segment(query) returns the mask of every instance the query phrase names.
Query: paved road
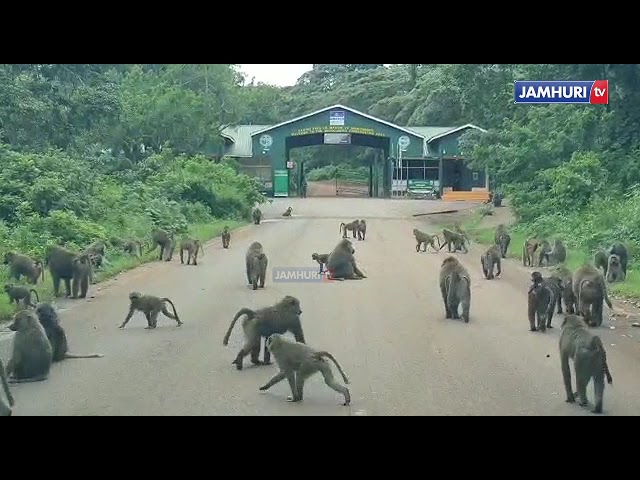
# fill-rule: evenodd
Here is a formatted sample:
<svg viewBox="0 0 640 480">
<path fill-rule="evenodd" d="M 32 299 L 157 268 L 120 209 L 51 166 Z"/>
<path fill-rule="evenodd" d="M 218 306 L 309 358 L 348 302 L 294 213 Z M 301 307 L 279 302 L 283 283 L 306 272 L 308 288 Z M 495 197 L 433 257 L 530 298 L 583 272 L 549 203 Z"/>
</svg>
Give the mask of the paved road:
<svg viewBox="0 0 640 480">
<path fill-rule="evenodd" d="M 444 203 L 394 200 L 310 198 L 278 200 L 264 208 L 266 219 L 262 225 L 247 227 L 233 233 L 230 250 L 223 250 L 218 239 L 210 243 L 199 267 L 181 266 L 178 260 L 146 265 L 102 286 L 89 301 L 75 301 L 61 313 L 74 352 L 104 352 L 104 359 L 71 360 L 53 366 L 49 381 L 15 386 L 16 415 L 543 415 L 587 415 L 587 410 L 565 404 L 557 351 L 558 327 L 546 334 L 528 333 L 525 305 L 527 272 L 509 261 L 503 278 L 492 282 L 482 280 L 477 246 L 470 255 L 459 255 L 473 276 L 472 318 L 469 324 L 445 319 L 437 285 L 437 270 L 446 254 L 416 253 L 411 231 L 416 226 L 435 230 L 424 217 L 411 218 L 411 213 L 452 208 Z M 229 348 L 222 347 L 222 337 L 238 308 L 268 306 L 289 293 L 302 301 L 304 331 L 310 345 L 333 352 L 351 379 L 352 406 L 343 408 L 340 396 L 324 386 L 319 375 L 308 383 L 303 404 L 287 404 L 288 387 L 285 381 L 265 394 L 257 389 L 276 372 L 276 366 L 248 367 L 240 373 L 230 364 L 241 343 L 240 327 L 233 333 Z M 339 241 L 338 222 L 355 217 L 368 219 L 369 237 L 356 245 L 358 262 L 370 277 L 363 281 L 324 284 L 267 282 L 266 289 L 254 293 L 245 284 L 242 255 L 253 240 L 263 242 L 272 266 L 312 266 L 311 252 L 327 252 Z M 616 385 L 605 392 L 605 415 L 632 415 L 640 412 L 637 340 L 605 327 L 601 329 Z M 143 317 L 137 314 L 123 332 L 117 328 L 127 310 L 127 294 L 132 289 L 173 298 L 185 325 L 179 329 L 168 319 L 161 319 L 157 331 L 145 331 Z M 295 216 L 285 220 L 278 216 L 290 203 Z"/>
</svg>

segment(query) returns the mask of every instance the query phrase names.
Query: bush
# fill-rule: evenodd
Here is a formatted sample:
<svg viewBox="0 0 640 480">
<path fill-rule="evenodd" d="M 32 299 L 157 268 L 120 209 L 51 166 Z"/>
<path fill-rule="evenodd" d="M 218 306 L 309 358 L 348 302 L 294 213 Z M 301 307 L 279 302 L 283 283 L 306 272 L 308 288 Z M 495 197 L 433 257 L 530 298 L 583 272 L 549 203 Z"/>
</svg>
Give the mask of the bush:
<svg viewBox="0 0 640 480">
<path fill-rule="evenodd" d="M 353 167 L 347 164 L 339 164 L 338 166 L 332 165 L 328 165 L 324 167 L 312 170 L 307 175 L 307 181 L 320 181 L 333 180 L 337 178 L 348 179 L 355 182 L 360 181 L 368 181 L 369 175 L 369 168 L 364 166 L 360 167 Z"/>
</svg>

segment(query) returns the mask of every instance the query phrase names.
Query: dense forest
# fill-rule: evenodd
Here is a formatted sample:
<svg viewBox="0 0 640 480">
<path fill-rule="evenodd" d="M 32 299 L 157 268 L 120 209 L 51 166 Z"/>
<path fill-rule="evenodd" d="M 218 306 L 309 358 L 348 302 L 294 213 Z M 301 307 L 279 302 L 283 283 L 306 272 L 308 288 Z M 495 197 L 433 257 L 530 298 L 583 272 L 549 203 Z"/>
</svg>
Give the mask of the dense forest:
<svg viewBox="0 0 640 480">
<path fill-rule="evenodd" d="M 543 235 L 558 234 L 571 246 L 586 253 L 614 239 L 629 241 L 633 250 L 640 241 L 640 132 L 640 69 L 638 64 L 401 64 L 388 67 L 378 64 L 316 64 L 291 87 L 281 88 L 257 83 L 243 76 L 234 64 L 1 64 L 0 69 L 0 240 L 3 251 L 15 250 L 41 258 L 46 244 L 57 243 L 80 249 L 95 239 L 145 238 L 154 225 L 178 232 L 213 236 L 222 225 L 245 220 L 253 204 L 264 201 L 252 179 L 237 174 L 232 161 L 211 162 L 221 149 L 220 131 L 227 126 L 242 123 L 273 124 L 338 102 L 400 125 L 452 126 L 473 123 L 489 130 L 488 135 L 469 134 L 463 138 L 464 155 L 489 171 L 514 207 L 521 229 Z M 520 79 L 586 80 L 609 79 L 610 85 L 609 105 L 513 105 L 513 81 Z M 358 166 L 369 153 L 343 146 L 340 150 L 309 148 L 299 152 L 318 167 L 345 159 Z"/>
</svg>

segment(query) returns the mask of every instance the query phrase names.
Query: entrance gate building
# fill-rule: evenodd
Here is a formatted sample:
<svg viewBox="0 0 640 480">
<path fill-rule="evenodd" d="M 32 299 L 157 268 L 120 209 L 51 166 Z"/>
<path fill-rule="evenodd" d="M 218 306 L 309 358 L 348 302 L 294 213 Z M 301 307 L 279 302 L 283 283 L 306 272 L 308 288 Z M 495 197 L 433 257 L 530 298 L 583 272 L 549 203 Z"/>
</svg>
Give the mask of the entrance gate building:
<svg viewBox="0 0 640 480">
<path fill-rule="evenodd" d="M 483 200 L 488 198 L 488 175 L 484 172 L 472 171 L 465 164 L 459 148 L 459 137 L 469 129 L 485 130 L 472 124 L 456 127 L 438 127 L 400 126 L 342 105 L 334 105 L 276 125 L 241 125 L 225 128 L 222 133 L 225 140 L 224 155 L 237 159 L 243 173 L 260 178 L 269 194 L 278 197 L 289 197 L 291 193 L 293 163 L 290 159 L 291 149 L 315 145 L 354 145 L 374 148 L 379 152 L 369 166 L 368 195 L 384 197 L 403 196 L 410 192 L 413 184 L 432 185 L 441 198 L 456 200 Z M 294 183 L 299 188 L 305 173 L 303 164 L 297 166 L 298 175 Z"/>
</svg>

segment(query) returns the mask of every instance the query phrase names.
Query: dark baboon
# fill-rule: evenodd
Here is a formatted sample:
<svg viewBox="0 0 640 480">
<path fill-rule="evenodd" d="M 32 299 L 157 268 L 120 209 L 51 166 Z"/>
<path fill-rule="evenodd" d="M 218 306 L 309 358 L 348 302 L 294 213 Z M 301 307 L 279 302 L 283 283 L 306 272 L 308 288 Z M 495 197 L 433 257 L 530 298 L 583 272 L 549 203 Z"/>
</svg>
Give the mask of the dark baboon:
<svg viewBox="0 0 640 480">
<path fill-rule="evenodd" d="M 603 299 L 609 308 L 612 308 L 604 278 L 600 272 L 593 265 L 585 265 L 575 272 L 572 284 L 573 292 L 577 302 L 577 311 L 587 322 L 590 326 L 600 326 L 603 321 Z"/>
<path fill-rule="evenodd" d="M 12 284 L 5 284 L 4 289 L 7 294 L 9 298 L 11 303 L 15 302 L 16 306 L 19 306 L 20 301 L 22 301 L 24 306 L 37 307 L 31 300 L 31 293 L 35 294 L 36 302 L 39 302 L 39 298 L 38 293 L 35 289 L 29 289 L 25 287 L 19 286 L 15 286 Z"/>
<path fill-rule="evenodd" d="M 460 233 L 452 231 L 448 229 L 443 229 L 443 242 L 438 250 L 440 250 L 446 245 L 448 248 L 448 252 L 451 253 L 451 247 L 454 246 L 454 252 L 459 250 L 463 250 L 465 254 L 469 252 L 466 245 L 467 241 L 466 236 Z"/>
<path fill-rule="evenodd" d="M 628 256 L 628 252 L 626 247 L 621 243 L 616 243 L 610 248 L 609 255 L 618 255 L 620 258 L 620 262 L 622 270 L 626 278 L 627 272 Z"/>
<path fill-rule="evenodd" d="M 535 253 L 538 248 L 539 243 L 536 239 L 530 238 L 525 241 L 523 245 L 523 251 L 522 256 L 523 266 L 531 267 L 535 266 Z"/>
<path fill-rule="evenodd" d="M 298 402 L 303 400 L 304 392 L 304 384 L 307 379 L 317 372 L 321 373 L 327 386 L 344 396 L 344 406 L 349 406 L 351 399 L 348 388 L 336 382 L 329 363 L 324 358 L 330 359 L 338 369 L 345 383 L 349 384 L 349 380 L 337 360 L 329 353 L 325 351 L 318 351 L 302 343 L 293 342 L 276 333 L 266 339 L 265 346 L 273 355 L 280 371 L 259 390 L 264 392 L 286 378 L 291 388 L 291 396 L 287 399 L 292 402 Z"/>
<path fill-rule="evenodd" d="M 252 218 L 255 225 L 259 225 L 261 221 L 262 215 L 261 209 L 257 208 L 252 212 Z"/>
<path fill-rule="evenodd" d="M 0 416 L 12 416 L 12 408 L 15 404 L 15 401 L 9 387 L 6 371 L 2 360 L 0 360 L 0 380 L 8 403 L 5 402 L 0 395 Z"/>
<path fill-rule="evenodd" d="M 551 329 L 554 312 L 554 307 L 557 305 L 559 309 L 558 313 L 562 313 L 561 308 L 562 283 L 560 279 L 554 276 L 543 278 L 541 273 L 536 271 L 531 274 L 532 285 L 529 292 L 530 298 L 532 293 L 536 296 L 536 301 L 533 310 L 539 318 L 537 319 L 543 323 L 543 328 L 538 327 L 538 330 L 544 332 L 546 328 Z M 536 288 L 539 286 L 547 290 L 547 292 L 543 292 Z M 530 303 L 529 314 L 531 323 L 532 308 Z M 534 288 L 537 291 L 533 292 Z"/>
<path fill-rule="evenodd" d="M 427 246 L 428 244 L 432 247 L 434 251 L 438 251 L 441 245 L 440 240 L 436 233 L 434 236 L 414 228 L 413 233 L 415 237 L 417 243 L 416 248 L 416 252 L 420 252 L 420 247 L 423 246 L 423 252 L 426 252 Z M 435 241 L 437 240 L 438 247 L 435 246 Z"/>
<path fill-rule="evenodd" d="M 31 284 L 36 284 L 40 275 L 42 275 L 42 279 L 44 282 L 44 269 L 42 263 L 38 260 L 34 260 L 27 256 L 15 253 L 16 252 L 6 252 L 4 255 L 3 265 L 9 265 L 10 272 L 9 277 L 13 277 L 16 281 L 20 281 L 20 276 L 25 276 Z"/>
<path fill-rule="evenodd" d="M 551 251 L 548 256 L 548 265 L 556 265 L 565 262 L 566 258 L 566 249 L 564 245 L 560 239 L 555 239 L 553 247 Z"/>
<path fill-rule="evenodd" d="M 43 381 L 48 378 L 52 360 L 52 347 L 46 335 L 45 330 L 32 310 L 21 310 L 15 314 L 13 321 L 8 328 L 15 332 L 12 356 L 7 365 L 7 371 L 10 383 L 22 383 Z"/>
<path fill-rule="evenodd" d="M 221 235 L 221 237 L 223 248 L 228 249 L 230 244 L 231 236 L 228 226 L 225 226 Z"/>
<path fill-rule="evenodd" d="M 596 268 L 600 268 L 603 270 L 603 274 L 606 278 L 607 274 L 608 264 L 608 257 L 605 251 L 601 250 L 595 254 L 594 259 L 594 263 L 596 267 Z"/>
<path fill-rule="evenodd" d="M 538 257 L 537 266 L 543 266 L 546 261 L 547 266 L 549 263 L 549 258 L 551 251 L 551 246 L 547 240 L 542 240 L 538 246 Z"/>
<path fill-rule="evenodd" d="M 312 256 L 312 260 L 314 260 L 320 265 L 320 269 L 319 273 L 323 273 L 325 267 L 328 261 L 329 255 L 330 254 L 323 254 L 313 253 Z"/>
<path fill-rule="evenodd" d="M 173 235 L 164 230 L 160 229 L 154 229 L 152 232 L 152 239 L 150 252 L 159 247 L 160 249 L 159 260 L 163 260 L 164 257 L 166 261 L 170 261 L 172 257 L 174 246 L 174 242 Z"/>
<path fill-rule="evenodd" d="M 573 273 L 569 269 L 562 265 L 556 267 L 554 272 L 552 273 L 551 278 L 555 278 L 558 282 L 560 286 L 561 292 L 560 298 L 557 299 L 557 311 L 559 314 L 563 314 L 562 307 L 562 302 L 564 302 L 566 312 L 571 314 L 575 313 L 575 307 L 576 301 L 573 293 L 572 282 Z"/>
<path fill-rule="evenodd" d="M 342 222 L 339 227 L 340 234 L 341 232 L 342 234 L 342 238 L 347 238 L 347 231 L 348 231 L 352 232 L 352 236 L 354 239 L 357 238 L 357 233 L 359 226 L 359 222 L 361 222 L 357 219 L 352 222 L 348 223 L 346 223 Z"/>
<path fill-rule="evenodd" d="M 227 346 L 230 335 L 237 321 L 241 316 L 246 315 L 242 323 L 245 341 L 243 346 L 232 363 L 236 365 L 237 370 L 243 370 L 243 360 L 247 355 L 251 354 L 251 363 L 255 365 L 270 364 L 270 351 L 265 347 L 264 354 L 264 361 L 260 363 L 259 356 L 262 337 L 266 338 L 274 334 L 283 334 L 288 331 L 293 334 L 297 342 L 305 343 L 303 331 L 300 320 L 302 312 L 299 300 L 291 296 L 285 296 L 282 300 L 272 306 L 254 310 L 243 308 L 235 315 L 223 340 L 223 345 Z"/>
<path fill-rule="evenodd" d="M 281 215 L 284 217 L 291 217 L 293 209 L 291 208 L 293 207 L 288 207 L 286 211 Z"/>
<path fill-rule="evenodd" d="M 142 251 L 142 243 L 136 240 L 129 240 L 124 243 L 123 247 L 123 251 L 126 253 L 135 255 L 140 256 L 142 256 L 143 252 Z"/>
<path fill-rule="evenodd" d="M 543 332 L 546 331 L 546 327 L 547 311 L 550 305 L 552 305 L 551 298 L 551 291 L 543 285 L 541 276 L 538 271 L 533 274 L 537 273 L 541 278 L 534 280 L 528 292 L 528 305 L 527 310 L 530 327 L 531 332 L 539 331 Z"/>
<path fill-rule="evenodd" d="M 363 241 L 365 240 L 367 227 L 366 223 L 364 219 L 360 219 L 357 230 L 357 239 Z"/>
<path fill-rule="evenodd" d="M 511 240 L 511 238 L 507 231 L 505 226 L 501 223 L 496 229 L 494 236 L 494 242 L 499 248 L 502 259 L 506 258 L 507 251 Z"/>
<path fill-rule="evenodd" d="M 203 248 L 201 242 L 197 239 L 192 239 L 188 238 L 181 241 L 180 246 L 180 258 L 181 264 L 184 264 L 184 252 L 187 251 L 187 265 L 194 264 L 192 265 L 197 266 L 197 261 L 198 253 L 201 252 L 203 256 L 204 254 Z"/>
<path fill-rule="evenodd" d="M 78 298 L 78 286 L 81 285 L 81 293 L 80 298 L 86 298 L 88 287 L 92 273 L 91 262 L 87 255 L 81 255 L 56 245 L 51 245 L 47 247 L 45 255 L 45 263 L 48 267 L 53 281 L 54 291 L 55 297 L 59 296 L 60 280 L 65 282 L 66 297 L 72 296 L 72 280 L 73 282 L 73 298 Z"/>
<path fill-rule="evenodd" d="M 158 316 L 161 312 L 167 317 L 176 321 L 179 328 L 183 324 L 178 315 L 174 304 L 169 298 L 147 295 L 137 292 L 131 292 L 129 295 L 130 304 L 129 311 L 125 319 L 119 328 L 124 329 L 136 310 L 143 312 L 149 325 L 144 329 L 155 329 L 157 326 L 157 320 Z M 173 314 L 168 310 L 164 302 L 169 302 L 173 309 Z"/>
<path fill-rule="evenodd" d="M 329 278 L 339 280 L 359 280 L 367 278 L 360 270 L 357 265 L 354 255 L 355 251 L 351 242 L 347 239 L 342 239 L 330 254 L 326 265 L 329 272 Z"/>
<path fill-rule="evenodd" d="M 499 277 L 501 273 L 501 251 L 499 245 L 494 245 L 489 247 L 485 253 L 481 257 L 481 262 L 483 273 L 487 280 L 494 279 L 494 267 L 497 267 L 496 277 Z"/>
<path fill-rule="evenodd" d="M 39 303 L 36 308 L 35 312 L 39 320 L 45 331 L 47 337 L 52 347 L 52 362 L 59 362 L 66 359 L 93 358 L 103 358 L 102 354 L 74 354 L 69 352 L 68 343 L 65 331 L 60 324 L 58 314 L 50 303 Z"/>
<path fill-rule="evenodd" d="M 462 305 L 462 314 L 461 316 L 465 323 L 468 323 L 470 319 L 470 311 L 471 291 L 470 286 L 471 282 L 469 273 L 465 268 L 455 257 L 449 256 L 442 263 L 439 276 L 439 283 L 447 319 L 459 319 L 458 306 Z"/>
<path fill-rule="evenodd" d="M 258 242 L 253 242 L 248 249 L 245 258 L 246 268 L 246 272 L 248 284 L 252 286 L 253 290 L 257 290 L 259 287 L 263 289 L 265 285 L 267 266 L 268 268 L 268 259 L 265 253 L 264 253 L 262 245 Z"/>
<path fill-rule="evenodd" d="M 621 266 L 621 261 L 619 256 L 615 254 L 610 254 L 608 261 L 607 274 L 606 278 L 608 283 L 622 282 L 626 278 Z"/>
<path fill-rule="evenodd" d="M 588 405 L 586 390 L 589 383 L 593 378 L 595 403 L 591 412 L 597 414 L 603 413 L 604 379 L 606 375 L 607 383 L 612 384 L 613 380 L 608 367 L 606 352 L 600 337 L 591 333 L 588 329 L 586 324 L 580 316 L 574 315 L 566 315 L 562 325 L 562 331 L 559 342 L 559 350 L 561 362 L 561 368 L 566 394 L 566 403 L 574 403 L 578 397 L 579 405 L 584 406 Z M 576 379 L 576 393 L 572 388 L 571 374 L 569 359 L 573 360 Z"/>
</svg>

